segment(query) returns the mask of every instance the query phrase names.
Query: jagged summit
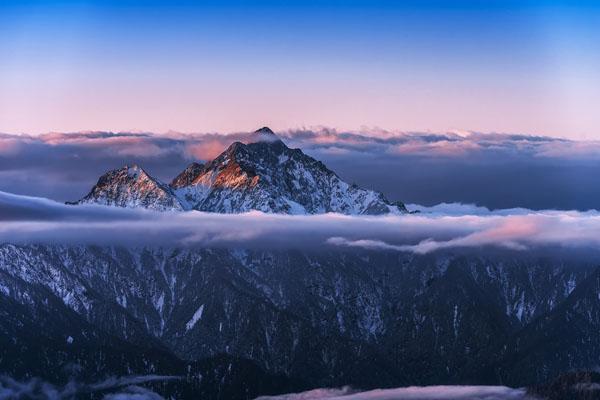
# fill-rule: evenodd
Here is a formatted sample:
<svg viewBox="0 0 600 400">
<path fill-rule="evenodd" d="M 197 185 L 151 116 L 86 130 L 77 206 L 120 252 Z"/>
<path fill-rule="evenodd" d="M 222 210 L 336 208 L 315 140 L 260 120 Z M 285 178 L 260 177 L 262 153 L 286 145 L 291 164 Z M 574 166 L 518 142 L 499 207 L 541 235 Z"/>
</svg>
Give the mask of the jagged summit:
<svg viewBox="0 0 600 400">
<path fill-rule="evenodd" d="M 202 171 L 204 164 L 196 163 L 198 162 L 194 162 L 187 166 L 185 170 L 181 172 L 178 176 L 173 179 L 170 186 L 175 189 L 191 185 L 193 182 L 199 175 Z"/>
<path fill-rule="evenodd" d="M 253 132 L 253 134 L 250 140 L 250 143 L 259 143 L 264 142 L 268 143 L 281 142 L 281 140 L 270 128 L 265 126 Z"/>
<path fill-rule="evenodd" d="M 183 210 L 183 208 L 170 187 L 149 175 L 144 169 L 135 164 L 131 165 L 127 165 L 121 168 L 109 171 L 100 177 L 97 183 L 87 195 L 76 204 L 90 203 L 123 207 L 142 207 L 161 211 L 168 210 Z"/>
<path fill-rule="evenodd" d="M 137 177 L 142 174 L 148 176 L 149 176 L 144 169 L 137 164 L 133 164 L 129 165 L 125 165 L 125 166 L 121 168 L 126 171 L 129 176 L 133 177 Z"/>
<path fill-rule="evenodd" d="M 265 126 L 261 128 L 256 130 L 254 133 L 264 134 L 271 135 L 275 135 L 275 133 L 268 127 Z"/>
<path fill-rule="evenodd" d="M 314 214 L 332 212 L 347 214 L 369 214 L 406 213 L 403 203 L 390 203 L 381 193 L 351 185 L 342 180 L 321 162 L 305 154 L 299 149 L 291 149 L 266 126 L 254 132 L 258 140 L 247 143 L 234 142 L 215 159 L 205 164 L 192 163 L 168 185 L 153 178 L 136 165 L 112 171 L 102 176 L 95 187 L 78 203 L 95 203 L 125 207 L 143 207 L 155 209 L 195 210 L 224 213 L 237 213 L 255 210 L 271 213 L 302 214 Z"/>
</svg>

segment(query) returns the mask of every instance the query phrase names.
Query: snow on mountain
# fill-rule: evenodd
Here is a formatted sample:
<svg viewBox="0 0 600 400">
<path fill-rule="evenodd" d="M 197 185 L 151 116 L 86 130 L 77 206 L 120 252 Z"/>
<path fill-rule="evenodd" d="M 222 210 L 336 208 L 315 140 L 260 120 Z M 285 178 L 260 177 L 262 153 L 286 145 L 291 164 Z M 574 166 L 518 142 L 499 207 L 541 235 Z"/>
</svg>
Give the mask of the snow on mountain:
<svg viewBox="0 0 600 400">
<path fill-rule="evenodd" d="M 110 172 L 103 176 L 90 194 L 80 201 L 125 207 L 144 207 L 161 210 L 169 209 L 180 210 L 194 209 L 208 212 L 235 213 L 257 210 L 269 213 L 310 214 L 333 212 L 355 215 L 360 214 L 399 214 L 407 212 L 402 203 L 391 204 L 381 193 L 346 183 L 322 163 L 296 149 L 289 148 L 266 126 L 254 132 L 254 138 L 248 145 L 237 141 L 216 158 L 204 165 L 193 162 L 168 186 L 151 177 L 138 167 L 134 173 L 125 168 Z"/>
<path fill-rule="evenodd" d="M 142 207 L 159 211 L 174 210 L 183 210 L 182 205 L 169 186 L 152 177 L 138 165 L 133 165 L 110 171 L 100 177 L 97 183 L 92 189 L 89 194 L 74 204 L 79 204 L 92 203 L 104 205 L 124 207 Z"/>
<path fill-rule="evenodd" d="M 600 357 L 600 276 L 595 263 L 572 260 L 541 260 L 536 256 L 509 252 L 488 257 L 445 254 L 415 255 L 373 251 L 331 252 L 271 251 L 216 249 L 133 248 L 59 245 L 1 245 L 0 250 L 0 371 L 17 373 L 20 362 L 39 356 L 55 367 L 65 362 L 65 352 L 74 351 L 67 360 L 77 362 L 102 375 L 125 368 L 128 374 L 171 374 L 171 363 L 149 362 L 134 365 L 131 356 L 110 365 L 90 347 L 98 345 L 119 355 L 143 345 L 155 349 L 147 357 L 166 356 L 192 363 L 222 355 L 250 361 L 266 372 L 304 380 L 309 387 L 353 385 L 357 387 L 471 382 L 476 383 L 500 383 L 518 386 L 544 381 L 563 371 L 595 368 Z M 51 339 L 47 353 L 35 350 Z M 514 305 L 520 304 L 532 313 L 520 313 Z M 88 355 L 77 353 L 81 349 L 92 349 Z"/>
</svg>

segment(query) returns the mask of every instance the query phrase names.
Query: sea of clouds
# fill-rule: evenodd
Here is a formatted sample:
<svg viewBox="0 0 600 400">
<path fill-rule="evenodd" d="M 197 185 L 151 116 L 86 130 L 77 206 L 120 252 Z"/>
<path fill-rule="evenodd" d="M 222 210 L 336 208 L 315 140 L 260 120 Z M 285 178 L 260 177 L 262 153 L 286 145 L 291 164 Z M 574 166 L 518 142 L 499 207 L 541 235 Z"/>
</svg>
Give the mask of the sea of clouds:
<svg viewBox="0 0 600 400">
<path fill-rule="evenodd" d="M 129 209 L 96 205 L 67 205 L 47 199 L 23 196 L 0 192 L 0 243 L 30 243 L 186 247 L 221 247 L 279 249 L 361 249 L 406 252 L 422 254 L 449 249 L 478 249 L 492 247 L 520 251 L 546 247 L 570 249 L 597 248 L 600 244 L 600 213 L 596 211 L 536 211 L 521 209 L 491 211 L 481 207 L 458 204 L 444 204 L 433 207 L 409 206 L 420 213 L 397 216 L 351 216 L 338 214 L 296 215 L 268 214 L 256 211 L 240 214 L 225 214 L 198 212 L 159 212 L 143 209 Z"/>
</svg>

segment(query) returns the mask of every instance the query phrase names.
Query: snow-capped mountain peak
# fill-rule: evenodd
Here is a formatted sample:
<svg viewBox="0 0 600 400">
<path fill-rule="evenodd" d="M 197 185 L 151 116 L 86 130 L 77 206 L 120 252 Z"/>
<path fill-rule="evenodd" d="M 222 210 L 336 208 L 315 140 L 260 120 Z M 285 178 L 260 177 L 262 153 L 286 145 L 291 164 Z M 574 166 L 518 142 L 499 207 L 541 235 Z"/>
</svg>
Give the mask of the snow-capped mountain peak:
<svg viewBox="0 0 600 400">
<path fill-rule="evenodd" d="M 167 186 L 149 175 L 136 165 L 107 173 L 81 202 L 89 202 L 126 207 L 144 207 L 161 210 L 165 209 L 186 210 L 193 209 L 210 212 L 235 213 L 257 210 L 270 213 L 311 214 L 334 212 L 346 214 L 369 214 L 406 213 L 403 203 L 391 203 L 380 193 L 346 183 L 319 161 L 305 154 L 299 149 L 290 149 L 268 126 L 253 132 L 253 139 L 247 143 L 235 142 L 213 160 L 205 164 L 192 163 Z"/>
<path fill-rule="evenodd" d="M 87 195 L 77 203 L 80 204 L 91 203 L 114 206 L 125 207 L 142 207 L 161 211 L 170 210 L 183 210 L 182 206 L 170 187 L 151 176 L 142 168 L 135 164 L 131 166 L 127 165 L 121 168 L 109 171 L 100 177 L 97 183 Z"/>
<path fill-rule="evenodd" d="M 251 138 L 250 142 L 265 142 L 269 143 L 281 141 L 281 140 L 270 128 L 265 126 L 257 130 L 253 133 L 253 137 Z"/>
<path fill-rule="evenodd" d="M 136 178 L 141 174 L 145 174 L 147 175 L 145 171 L 140 167 L 136 164 L 132 164 L 131 166 L 127 165 L 122 168 L 127 172 L 129 176 Z"/>
</svg>

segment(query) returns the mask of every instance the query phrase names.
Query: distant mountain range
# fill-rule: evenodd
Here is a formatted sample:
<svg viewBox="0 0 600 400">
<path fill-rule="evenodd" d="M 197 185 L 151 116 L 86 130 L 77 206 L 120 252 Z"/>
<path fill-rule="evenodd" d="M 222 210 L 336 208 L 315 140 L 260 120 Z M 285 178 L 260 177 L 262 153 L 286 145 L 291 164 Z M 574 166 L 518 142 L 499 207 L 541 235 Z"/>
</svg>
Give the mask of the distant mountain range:
<svg viewBox="0 0 600 400">
<path fill-rule="evenodd" d="M 196 210 L 221 213 L 238 213 L 257 210 L 269 213 L 302 214 L 312 214 L 332 212 L 355 215 L 366 214 L 400 214 L 408 212 L 401 202 L 391 203 L 381 193 L 346 183 L 322 163 L 296 149 L 289 148 L 267 126 L 255 131 L 253 139 L 247 144 L 235 142 L 216 158 L 206 164 L 192 163 L 169 184 L 162 183 L 135 164 L 111 171 L 102 176 L 86 197 L 72 204 L 92 203 L 123 207 L 142 207 L 161 211 L 172 210 Z"/>
</svg>

